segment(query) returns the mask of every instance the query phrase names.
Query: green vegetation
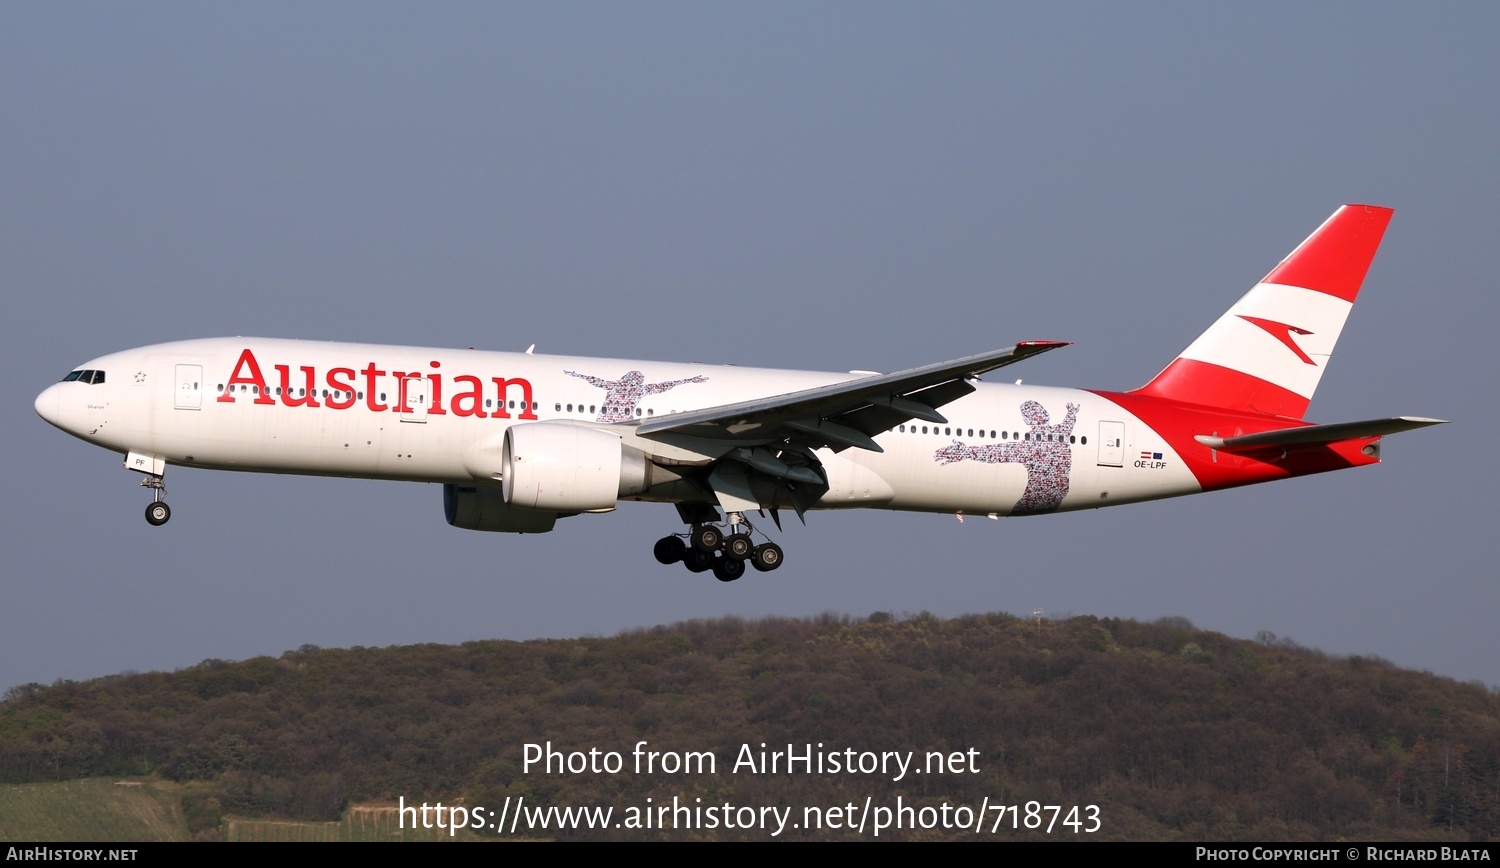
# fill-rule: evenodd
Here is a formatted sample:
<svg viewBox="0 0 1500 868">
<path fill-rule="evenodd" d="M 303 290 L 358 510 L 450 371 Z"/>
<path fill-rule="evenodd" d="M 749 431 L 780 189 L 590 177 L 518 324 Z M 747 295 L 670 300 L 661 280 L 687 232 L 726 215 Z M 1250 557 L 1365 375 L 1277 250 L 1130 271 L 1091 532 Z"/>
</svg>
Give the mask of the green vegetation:
<svg viewBox="0 0 1500 868">
<path fill-rule="evenodd" d="M 226 818 L 219 816 L 215 799 L 192 794 L 185 785 L 161 780 L 86 779 L 66 782 L 0 785 L 0 841 L 131 842 L 206 840 L 259 842 L 474 841 L 475 836 L 465 831 L 451 837 L 445 830 L 401 827 L 396 809 L 391 806 L 352 806 L 335 822 Z M 194 820 L 193 807 L 203 810 L 206 803 L 213 803 L 212 810 Z"/>
<path fill-rule="evenodd" d="M 880 804 L 1025 803 L 1101 806 L 1101 839 L 1494 839 L 1500 836 L 1500 695 L 1370 658 L 1335 659 L 1264 635 L 1259 642 L 1238 641 L 1168 618 L 1153 624 L 1087 617 L 1037 623 L 1001 614 L 951 619 L 878 613 L 867 620 L 828 616 L 811 620 L 705 621 L 579 640 L 297 651 L 235 663 L 211 660 L 185 670 L 14 688 L 0 704 L 0 781 L 21 786 L 0 787 L 0 837 L 45 837 L 56 811 L 19 793 L 37 782 L 151 776 L 180 784 L 170 797 L 150 796 L 178 838 L 387 840 L 401 836 L 392 812 L 348 807 L 421 802 L 494 806 L 524 796 L 528 805 L 630 806 L 702 798 L 702 804 L 833 806 L 872 797 Z M 830 750 L 975 752 L 979 772 L 911 775 L 896 783 L 880 775 L 731 773 L 742 744 L 772 748 L 821 743 Z M 654 751 L 712 751 L 716 774 L 523 773 L 522 745 L 547 741 L 558 751 L 630 751 L 641 740 Z M 536 836 L 566 838 L 764 838 L 761 831 L 537 830 Z M 800 830 L 783 837 L 857 837 L 854 833 Z M 887 837 L 958 837 L 939 828 Z M 994 837 L 1035 837 L 1008 828 Z"/>
<path fill-rule="evenodd" d="M 233 818 L 226 820 L 223 829 L 223 840 L 234 842 L 420 842 L 473 841 L 475 837 L 465 831 L 452 837 L 444 830 L 401 827 L 395 807 L 377 806 L 356 806 L 347 810 L 338 822 L 323 822 L 245 819 Z"/>
<path fill-rule="evenodd" d="M 61 841 L 84 842 L 138 841 L 180 841 L 189 838 L 181 806 L 181 786 L 147 780 L 88 779 L 50 783 L 32 783 L 0 786 L 0 841 Z"/>
</svg>

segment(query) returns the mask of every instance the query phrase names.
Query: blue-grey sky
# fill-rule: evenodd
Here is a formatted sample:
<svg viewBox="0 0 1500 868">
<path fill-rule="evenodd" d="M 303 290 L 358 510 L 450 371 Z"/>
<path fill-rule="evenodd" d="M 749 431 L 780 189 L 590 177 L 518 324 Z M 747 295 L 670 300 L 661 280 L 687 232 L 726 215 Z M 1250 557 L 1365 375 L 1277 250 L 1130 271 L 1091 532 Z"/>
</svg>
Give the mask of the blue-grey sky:
<svg viewBox="0 0 1500 868">
<path fill-rule="evenodd" d="M 0 687 L 279 653 L 289 648 L 579 636 L 698 617 L 1036 610 L 1149 619 L 1172 614 L 1241 638 L 1265 629 L 1338 654 L 1372 654 L 1455 678 L 1500 684 L 1495 465 L 1485 444 L 1500 424 L 1494 396 L 1500 71 L 1493 4 L 149 4 L 0 5 L 0 274 L 9 506 L 4 509 Z M 1455 424 L 1389 438 L 1382 466 L 1122 509 L 996 522 L 870 511 L 814 515 L 780 535 L 788 565 L 729 585 L 654 563 L 651 542 L 681 527 L 671 506 L 627 505 L 612 515 L 569 518 L 546 536 L 479 535 L 446 526 L 438 486 L 169 470 L 172 523 L 154 530 L 140 516 L 148 495 L 115 456 L 57 432 L 32 413 L 33 396 L 80 362 L 112 350 L 183 338 L 240 334 L 717 362 L 827 370 L 893 370 L 1040 338 L 1078 343 L 1005 372 L 1038 383 L 1124 390 L 1144 383 L 1341 203 L 1388 204 L 1397 213 L 1309 415 L 1318 422 L 1416 413 Z"/>
</svg>

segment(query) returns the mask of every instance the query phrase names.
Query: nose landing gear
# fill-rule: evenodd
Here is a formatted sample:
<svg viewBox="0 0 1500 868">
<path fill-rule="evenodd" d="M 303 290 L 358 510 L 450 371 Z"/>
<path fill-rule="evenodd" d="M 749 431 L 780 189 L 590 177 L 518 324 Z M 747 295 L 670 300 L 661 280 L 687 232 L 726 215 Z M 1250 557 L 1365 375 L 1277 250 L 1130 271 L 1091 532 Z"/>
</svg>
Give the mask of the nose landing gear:
<svg viewBox="0 0 1500 868">
<path fill-rule="evenodd" d="M 164 473 L 166 468 L 166 460 L 164 456 L 138 452 L 132 450 L 126 453 L 123 468 L 143 475 L 140 485 L 153 491 L 152 501 L 145 510 L 146 521 L 153 526 L 162 526 L 170 519 L 171 511 L 165 501 Z"/>
<path fill-rule="evenodd" d="M 165 487 L 162 475 L 149 475 L 141 481 L 141 485 L 153 490 L 153 501 L 146 507 L 145 516 L 147 522 L 153 526 L 162 526 L 171 518 L 171 511 L 164 499 L 165 495 Z"/>
</svg>

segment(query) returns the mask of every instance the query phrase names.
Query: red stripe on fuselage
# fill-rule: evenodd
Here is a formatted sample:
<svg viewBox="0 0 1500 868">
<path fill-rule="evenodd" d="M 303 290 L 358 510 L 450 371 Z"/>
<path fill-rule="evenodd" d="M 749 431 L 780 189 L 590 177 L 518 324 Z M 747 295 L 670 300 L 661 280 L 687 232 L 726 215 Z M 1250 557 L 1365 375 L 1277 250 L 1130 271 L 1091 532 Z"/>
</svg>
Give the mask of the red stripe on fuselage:
<svg viewBox="0 0 1500 868">
<path fill-rule="evenodd" d="M 1393 213 L 1393 209 L 1368 205 L 1346 205 L 1265 277 L 1262 282 L 1306 288 L 1338 297 L 1352 303 L 1355 299 Z"/>
<path fill-rule="evenodd" d="M 1172 447 L 1205 491 L 1214 490 L 1377 463 L 1380 459 L 1362 454 L 1362 448 L 1380 438 L 1369 437 L 1324 444 L 1269 448 L 1244 452 L 1213 450 L 1194 440 L 1199 435 L 1229 437 L 1306 425 L 1292 419 L 1248 413 L 1236 413 L 1210 407 L 1186 404 L 1135 393 L 1098 392 L 1093 393 L 1116 403 L 1146 424 Z"/>
<path fill-rule="evenodd" d="M 1206 362 L 1179 357 L 1148 384 L 1130 394 L 1175 403 L 1202 405 L 1213 408 L 1236 407 L 1252 410 L 1256 414 L 1301 419 L 1310 403 L 1310 399 L 1272 383 L 1239 371 Z M 1226 411 L 1215 409 L 1218 414 Z"/>
</svg>

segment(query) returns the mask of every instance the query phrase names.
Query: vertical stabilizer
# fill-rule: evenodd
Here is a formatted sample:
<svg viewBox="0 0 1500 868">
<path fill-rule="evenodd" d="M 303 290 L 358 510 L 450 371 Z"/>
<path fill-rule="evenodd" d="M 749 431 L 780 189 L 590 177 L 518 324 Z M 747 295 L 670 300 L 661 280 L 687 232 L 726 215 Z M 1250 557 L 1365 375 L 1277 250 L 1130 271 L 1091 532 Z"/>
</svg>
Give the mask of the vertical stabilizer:
<svg viewBox="0 0 1500 868">
<path fill-rule="evenodd" d="M 1393 213 L 1392 209 L 1369 205 L 1345 204 L 1158 375 L 1134 394 L 1215 407 L 1302 419 Z"/>
</svg>

